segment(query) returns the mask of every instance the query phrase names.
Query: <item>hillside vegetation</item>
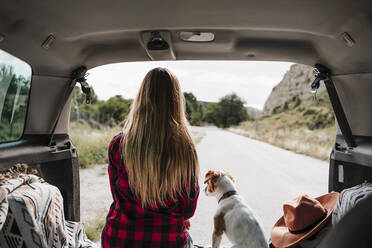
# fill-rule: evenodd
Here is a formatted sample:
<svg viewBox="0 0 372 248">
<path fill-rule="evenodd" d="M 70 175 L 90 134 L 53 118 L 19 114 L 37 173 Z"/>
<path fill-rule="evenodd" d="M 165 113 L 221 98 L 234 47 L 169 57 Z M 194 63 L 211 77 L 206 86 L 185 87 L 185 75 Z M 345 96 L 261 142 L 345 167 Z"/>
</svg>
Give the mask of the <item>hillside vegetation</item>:
<svg viewBox="0 0 372 248">
<path fill-rule="evenodd" d="M 318 102 L 314 102 L 311 97 L 303 100 L 296 96 L 286 102 L 282 105 L 278 106 L 273 109 L 272 114 L 260 117 L 255 120 L 244 122 L 237 126 L 232 127 L 230 130 L 236 133 L 252 138 L 272 144 L 279 147 L 321 159 L 326 160 L 328 159 L 335 137 L 335 124 L 333 112 L 327 93 L 324 91 L 318 94 Z"/>
</svg>

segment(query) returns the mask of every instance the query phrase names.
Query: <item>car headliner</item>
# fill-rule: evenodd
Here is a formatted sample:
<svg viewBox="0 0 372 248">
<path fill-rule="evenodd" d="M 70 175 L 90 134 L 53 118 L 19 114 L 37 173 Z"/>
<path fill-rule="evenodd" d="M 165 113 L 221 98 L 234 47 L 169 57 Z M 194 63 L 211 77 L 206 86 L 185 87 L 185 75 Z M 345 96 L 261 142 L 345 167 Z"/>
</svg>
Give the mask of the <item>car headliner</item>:
<svg viewBox="0 0 372 248">
<path fill-rule="evenodd" d="M 85 65 L 89 68 L 108 63 L 131 61 L 147 61 L 152 59 L 201 60 L 256 60 L 289 61 L 312 65 L 316 63 L 321 63 L 331 68 L 335 74 L 343 74 L 371 72 L 372 64 L 371 50 L 372 30 L 372 1 L 367 0 L 361 1 L 336 0 L 328 1 L 290 0 L 263 0 L 255 1 L 241 0 L 227 1 L 205 0 L 201 1 L 189 0 L 185 1 L 165 0 L 161 1 L 125 0 L 102 1 L 98 0 L 60 1 L 24 1 L 2 0 L 0 11 L 0 36 L 4 37 L 0 44 L 0 48 L 24 60 L 32 65 L 34 75 L 68 76 L 72 70 L 81 65 Z M 163 34 L 170 43 L 170 50 L 157 54 L 146 50 L 145 31 L 164 30 Z M 185 30 L 215 32 L 215 41 L 207 43 L 183 42 L 179 37 L 179 32 Z M 346 31 L 355 42 L 355 46 L 349 47 L 341 36 Z M 41 46 L 51 33 L 55 39 L 48 50 Z"/>
<path fill-rule="evenodd" d="M 372 86 L 372 58 L 371 54 L 372 28 L 372 1 L 368 0 L 351 1 L 345 0 L 312 1 L 308 0 L 204 0 L 200 1 L 192 0 L 183 1 L 171 0 L 136 1 L 122 0 L 101 1 L 97 0 L 59 1 L 54 0 L 46 1 L 2 0 L 0 11 L 0 48 L 28 62 L 33 68 L 32 88 L 24 134 L 31 135 L 47 134 L 51 133 L 58 106 L 65 106 L 55 131 L 62 134 L 68 132 L 68 127 L 70 100 L 65 104 L 64 93 L 69 84 L 71 72 L 83 64 L 89 69 L 100 65 L 118 62 L 160 60 L 247 60 L 288 61 L 312 65 L 320 63 L 332 69 L 334 82 L 353 134 L 357 136 L 372 136 L 372 111 L 370 111 Z M 215 40 L 207 43 L 185 42 L 180 39 L 180 31 L 212 31 L 215 35 Z M 146 47 L 151 31 L 159 31 L 171 48 L 161 51 L 149 51 Z M 345 32 L 351 42 L 345 42 Z"/>
</svg>

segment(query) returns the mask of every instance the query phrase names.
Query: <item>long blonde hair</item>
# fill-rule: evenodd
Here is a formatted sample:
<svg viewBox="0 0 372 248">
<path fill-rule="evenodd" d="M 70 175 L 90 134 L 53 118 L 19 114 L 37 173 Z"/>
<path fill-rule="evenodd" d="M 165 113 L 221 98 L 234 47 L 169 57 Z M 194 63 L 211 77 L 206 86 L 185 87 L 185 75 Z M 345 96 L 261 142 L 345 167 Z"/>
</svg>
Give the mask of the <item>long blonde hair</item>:
<svg viewBox="0 0 372 248">
<path fill-rule="evenodd" d="M 198 180 L 199 167 L 197 155 L 192 137 L 187 127 L 187 123 L 185 115 L 185 104 L 183 95 L 181 91 L 178 79 L 168 70 L 164 68 L 155 68 L 148 72 L 144 78 L 138 93 L 131 107 L 130 112 L 126 120 L 123 131 L 123 140 L 122 153 L 127 171 L 128 175 L 129 185 L 135 196 L 141 200 L 143 207 L 165 206 L 166 202 L 169 198 L 176 201 L 179 196 L 183 194 L 188 193 L 186 189 Z"/>
</svg>

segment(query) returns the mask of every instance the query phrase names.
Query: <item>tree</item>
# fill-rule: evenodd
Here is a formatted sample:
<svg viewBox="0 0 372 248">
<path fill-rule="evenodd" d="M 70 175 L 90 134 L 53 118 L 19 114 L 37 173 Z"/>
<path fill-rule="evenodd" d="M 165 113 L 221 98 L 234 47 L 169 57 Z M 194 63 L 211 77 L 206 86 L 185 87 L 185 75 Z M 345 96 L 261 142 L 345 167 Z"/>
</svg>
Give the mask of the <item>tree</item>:
<svg viewBox="0 0 372 248">
<path fill-rule="evenodd" d="M 234 93 L 232 93 L 221 98 L 219 102 L 208 105 L 205 112 L 205 116 L 204 120 L 217 126 L 225 128 L 229 127 L 232 125 L 237 125 L 241 122 L 249 119 L 249 116 L 245 107 L 244 106 L 245 101 Z"/>
<path fill-rule="evenodd" d="M 211 103 L 207 105 L 204 112 L 205 112 L 203 120 L 204 121 L 208 123 L 211 123 L 217 126 L 218 126 L 219 121 L 217 116 L 220 112 L 218 103 Z"/>
<path fill-rule="evenodd" d="M 186 108 L 186 116 L 189 121 L 191 118 L 192 110 L 193 106 L 192 106 L 195 101 L 196 103 L 196 97 L 190 92 L 191 93 L 185 92 L 184 93 L 185 102 Z"/>
<path fill-rule="evenodd" d="M 110 125 L 114 125 L 119 123 L 123 121 L 126 117 L 129 112 L 130 107 L 132 100 L 128 99 L 124 99 L 121 95 L 117 95 L 108 99 L 107 101 L 103 101 L 99 100 L 92 87 L 91 90 L 91 101 L 89 105 L 85 103 L 86 99 L 80 88 L 81 87 L 76 86 L 73 91 L 72 95 L 71 112 L 70 117 L 71 121 L 76 121 L 82 119 L 89 121 L 97 122 L 101 124 Z"/>
<path fill-rule="evenodd" d="M 72 93 L 71 112 L 70 117 L 71 121 L 73 121 L 81 119 L 85 119 L 87 120 L 92 118 L 97 120 L 99 118 L 94 118 L 99 115 L 98 114 L 98 104 L 102 103 L 98 100 L 97 94 L 96 96 L 94 89 L 91 86 L 91 100 L 90 104 L 86 104 L 86 98 L 85 94 L 83 94 L 79 86 L 75 86 L 75 87 Z"/>
<path fill-rule="evenodd" d="M 195 125 L 197 126 L 201 125 L 201 123 L 203 119 L 203 106 L 196 98 L 192 93 L 185 92 L 184 95 L 186 103 L 186 112 L 187 118 L 191 125 Z"/>
<path fill-rule="evenodd" d="M 111 120 L 111 118 L 117 123 L 121 122 L 125 119 L 129 112 L 132 101 L 133 100 L 125 99 L 120 95 L 116 95 L 116 96 L 110 98 L 105 102 L 101 103 L 98 107 L 98 111 L 101 117 L 101 122 L 107 122 Z"/>
</svg>

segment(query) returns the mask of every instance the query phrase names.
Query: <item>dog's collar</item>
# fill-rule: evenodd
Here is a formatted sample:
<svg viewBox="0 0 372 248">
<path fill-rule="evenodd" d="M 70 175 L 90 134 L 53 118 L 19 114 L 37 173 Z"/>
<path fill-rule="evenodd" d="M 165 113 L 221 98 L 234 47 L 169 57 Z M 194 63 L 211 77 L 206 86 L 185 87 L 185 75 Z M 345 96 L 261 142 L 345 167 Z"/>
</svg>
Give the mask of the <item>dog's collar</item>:
<svg viewBox="0 0 372 248">
<path fill-rule="evenodd" d="M 236 195 L 237 195 L 237 191 L 233 190 L 231 191 L 229 191 L 223 194 L 223 195 L 218 201 L 219 204 L 220 202 L 221 201 L 231 196 Z"/>
</svg>

